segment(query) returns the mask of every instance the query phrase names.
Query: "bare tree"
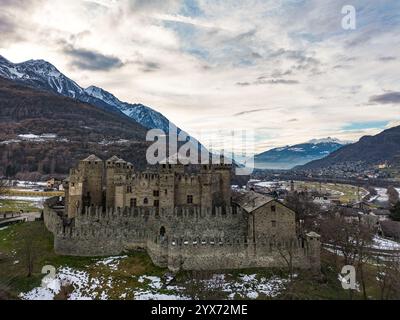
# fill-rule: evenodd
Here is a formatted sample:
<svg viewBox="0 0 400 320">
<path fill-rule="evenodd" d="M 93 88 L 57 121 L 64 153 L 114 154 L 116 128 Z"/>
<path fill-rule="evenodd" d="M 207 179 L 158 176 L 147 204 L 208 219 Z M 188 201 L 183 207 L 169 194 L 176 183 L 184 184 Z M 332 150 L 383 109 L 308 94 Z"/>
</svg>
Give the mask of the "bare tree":
<svg viewBox="0 0 400 320">
<path fill-rule="evenodd" d="M 4 179 L 0 179 L 0 195 L 4 194 L 6 192 L 6 188 L 8 184 L 8 181 Z"/>
<path fill-rule="evenodd" d="M 377 190 L 373 187 L 369 186 L 371 187 L 368 187 L 368 191 L 370 196 L 372 197 L 378 195 Z"/>
<path fill-rule="evenodd" d="M 387 194 L 389 198 L 389 203 L 393 206 L 399 202 L 400 200 L 399 196 L 399 192 L 392 186 L 387 189 Z"/>
<path fill-rule="evenodd" d="M 288 194 L 285 200 L 286 205 L 296 212 L 296 221 L 302 223 L 301 226 L 306 230 L 314 230 L 314 223 L 316 219 L 321 211 L 321 207 L 318 204 L 314 203 L 313 198 L 311 194 L 307 192 L 294 192 Z"/>
<path fill-rule="evenodd" d="M 27 277 L 31 277 L 33 275 L 35 263 L 37 256 L 37 245 L 35 237 L 33 231 L 29 228 L 25 228 L 21 230 L 20 236 L 21 240 L 19 244 L 19 249 L 22 254 L 24 258 L 23 263 L 26 270 Z"/>
<path fill-rule="evenodd" d="M 396 300 L 400 299 L 400 258 L 397 254 L 393 256 L 386 256 L 385 258 L 378 262 L 376 279 L 380 288 L 380 300 L 389 300 L 393 299 Z"/>
<path fill-rule="evenodd" d="M 68 300 L 73 292 L 74 290 L 74 286 L 70 283 L 62 283 L 61 286 L 59 293 L 55 295 L 54 300 Z"/>
<path fill-rule="evenodd" d="M 287 266 L 289 274 L 289 278 L 291 282 L 292 281 L 294 277 L 294 268 L 293 263 L 295 252 L 295 240 L 290 240 L 290 241 L 282 245 L 281 243 L 277 243 L 276 247 L 279 254 L 285 262 Z"/>
<path fill-rule="evenodd" d="M 344 265 L 352 265 L 356 268 L 362 287 L 363 295 L 364 299 L 367 299 L 366 285 L 365 280 L 365 264 L 371 259 L 370 249 L 373 239 L 373 231 L 369 225 L 360 221 L 347 222 L 341 215 L 327 217 L 323 220 L 320 226 L 320 231 L 323 243 L 327 244 L 337 250 L 343 258 Z"/>
</svg>

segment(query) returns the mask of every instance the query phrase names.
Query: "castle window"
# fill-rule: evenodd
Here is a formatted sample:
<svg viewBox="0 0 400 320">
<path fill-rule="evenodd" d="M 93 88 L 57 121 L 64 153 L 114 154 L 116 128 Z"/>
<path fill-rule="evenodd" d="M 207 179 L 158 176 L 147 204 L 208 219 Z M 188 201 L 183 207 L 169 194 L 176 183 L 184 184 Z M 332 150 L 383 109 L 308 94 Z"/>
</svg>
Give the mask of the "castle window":
<svg viewBox="0 0 400 320">
<path fill-rule="evenodd" d="M 154 200 L 154 207 L 158 208 L 159 206 L 159 200 Z"/>
<path fill-rule="evenodd" d="M 193 204 L 193 195 L 188 195 L 187 198 L 187 204 Z"/>
<path fill-rule="evenodd" d="M 137 205 L 137 199 L 136 198 L 132 198 L 130 201 L 130 205 L 131 209 L 132 207 L 136 207 Z"/>
<path fill-rule="evenodd" d="M 276 207 L 274 204 L 272 207 L 271 205 L 271 210 L 272 212 L 276 212 Z"/>
<path fill-rule="evenodd" d="M 167 195 L 168 194 L 168 190 L 166 188 L 165 190 L 165 195 Z"/>
<path fill-rule="evenodd" d="M 272 225 L 272 227 L 276 228 L 275 227 L 277 226 L 277 222 L 275 221 L 271 221 Z"/>
<path fill-rule="evenodd" d="M 153 192 L 153 196 L 155 197 L 159 197 L 159 191 L 158 190 L 154 190 Z"/>
<path fill-rule="evenodd" d="M 165 236 L 166 232 L 165 226 L 164 228 L 163 225 L 160 229 L 160 236 L 163 237 Z"/>
<path fill-rule="evenodd" d="M 148 202 L 148 198 L 144 198 L 143 204 L 144 203 L 146 205 L 147 205 L 149 201 Z"/>
</svg>

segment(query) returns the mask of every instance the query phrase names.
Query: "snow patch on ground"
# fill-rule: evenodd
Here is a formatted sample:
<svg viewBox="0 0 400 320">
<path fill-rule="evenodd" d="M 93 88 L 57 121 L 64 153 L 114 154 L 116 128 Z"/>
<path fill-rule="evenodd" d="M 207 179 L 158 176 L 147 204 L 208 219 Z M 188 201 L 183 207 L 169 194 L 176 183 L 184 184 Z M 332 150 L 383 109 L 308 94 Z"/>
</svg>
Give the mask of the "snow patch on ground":
<svg viewBox="0 0 400 320">
<path fill-rule="evenodd" d="M 133 287 L 128 285 L 126 281 L 112 275 L 114 271 L 122 272 L 119 268 L 120 262 L 127 258 L 127 256 L 116 256 L 94 260 L 94 266 L 105 267 L 111 271 L 104 273 L 102 269 L 94 269 L 96 272 L 79 270 L 68 267 L 60 267 L 56 272 L 55 278 L 47 280 L 44 278 L 42 285 L 28 292 L 21 293 L 20 298 L 24 300 L 53 300 L 61 291 L 62 287 L 70 286 L 71 290 L 68 300 L 107 300 L 112 298 L 121 299 L 150 300 L 183 300 L 198 299 L 198 297 L 192 297 L 187 294 L 186 287 L 196 280 L 189 280 L 184 283 L 173 284 L 174 276 L 167 274 L 161 277 L 152 275 L 130 276 L 139 283 Z M 227 299 L 254 299 L 267 297 L 272 298 L 277 297 L 286 287 L 290 280 L 275 276 L 267 278 L 254 274 L 240 274 L 236 278 L 229 274 L 213 274 L 210 279 L 198 280 L 202 287 L 211 292 L 215 291 L 222 292 Z"/>
<path fill-rule="evenodd" d="M 278 296 L 285 288 L 289 281 L 288 279 L 283 279 L 279 277 L 275 276 L 268 279 L 264 277 L 258 278 L 257 274 L 247 275 L 240 275 L 238 280 L 227 280 L 224 274 L 220 274 L 218 275 L 214 275 L 212 279 L 202 281 L 208 289 L 217 290 L 221 290 L 227 293 L 229 299 L 241 298 L 248 299 L 257 299 L 261 295 L 263 295 L 272 298 Z"/>
<path fill-rule="evenodd" d="M 113 257 L 110 257 L 100 260 L 95 264 L 98 265 L 102 265 L 107 266 L 112 270 L 114 271 L 118 270 L 119 263 L 124 259 L 128 257 L 129 256 L 117 256 Z"/>
<path fill-rule="evenodd" d="M 387 193 L 387 189 L 385 188 L 375 188 L 378 194 L 377 200 L 378 200 L 382 202 L 387 202 L 389 199 Z"/>
<path fill-rule="evenodd" d="M 374 242 L 373 246 L 371 246 L 375 249 L 388 250 L 400 250 L 400 243 L 387 239 L 377 236 L 375 236 L 373 240 Z"/>
</svg>

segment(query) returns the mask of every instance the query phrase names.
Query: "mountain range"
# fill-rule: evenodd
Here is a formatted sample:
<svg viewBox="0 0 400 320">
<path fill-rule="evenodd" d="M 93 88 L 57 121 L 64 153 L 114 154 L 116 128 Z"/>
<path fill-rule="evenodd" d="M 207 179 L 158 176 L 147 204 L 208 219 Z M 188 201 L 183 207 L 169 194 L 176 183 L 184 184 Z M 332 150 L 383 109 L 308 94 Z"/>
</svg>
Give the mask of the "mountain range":
<svg viewBox="0 0 400 320">
<path fill-rule="evenodd" d="M 277 148 L 264 152 L 255 156 L 255 167 L 258 169 L 291 169 L 297 166 L 305 164 L 315 160 L 323 158 L 335 151 L 350 143 L 347 141 L 341 141 L 331 137 L 323 139 L 315 139 L 305 143 Z"/>
<path fill-rule="evenodd" d="M 43 60 L 31 60 L 20 63 L 13 63 L 0 55 L 0 77 L 11 80 L 39 89 L 45 90 L 83 102 L 88 103 L 115 113 L 126 116 L 148 129 L 161 129 L 168 134 L 170 121 L 160 113 L 142 104 L 132 104 L 121 101 L 112 94 L 98 87 L 92 86 L 85 89 L 81 87 L 75 82 L 60 72 L 55 66 L 48 62 Z"/>
<path fill-rule="evenodd" d="M 344 146 L 341 148 L 333 152 L 325 158 L 310 162 L 297 168 L 299 170 L 315 170 L 332 168 L 343 165 L 348 166 L 355 163 L 362 163 L 363 165 L 368 167 L 386 162 L 392 163 L 400 159 L 400 125 L 386 130 L 374 136 L 363 136 L 358 142 Z"/>
<path fill-rule="evenodd" d="M 44 90 L 38 90 L 15 81 L 11 81 L 0 77 L 0 176 L 15 177 L 24 180 L 32 180 L 54 176 L 67 174 L 70 167 L 75 165 L 80 160 L 93 153 L 105 159 L 111 158 L 115 154 L 129 161 L 133 162 L 136 168 L 145 168 L 147 164 L 146 157 L 146 151 L 150 144 L 145 140 L 147 129 L 130 119 L 89 104 L 85 103 Z"/>
<path fill-rule="evenodd" d="M 43 60 L 32 60 L 15 64 L 0 55 L 0 175 L 15 175 L 16 173 L 35 172 L 42 174 L 65 174 L 76 161 L 89 153 L 96 153 L 105 158 L 115 153 L 132 161 L 136 161 L 142 167 L 146 165 L 144 156 L 147 145 L 145 138 L 147 130 L 155 128 L 169 132 L 169 120 L 158 112 L 144 105 L 123 102 L 109 92 L 95 86 L 91 86 L 85 89 L 64 75 L 53 65 Z M 300 144 L 273 149 L 255 156 L 256 169 L 284 169 L 315 170 L 360 162 L 371 165 L 393 160 L 400 155 L 400 127 L 396 127 L 384 131 L 376 136 L 364 136 L 356 144 L 332 138 L 316 139 Z"/>
</svg>

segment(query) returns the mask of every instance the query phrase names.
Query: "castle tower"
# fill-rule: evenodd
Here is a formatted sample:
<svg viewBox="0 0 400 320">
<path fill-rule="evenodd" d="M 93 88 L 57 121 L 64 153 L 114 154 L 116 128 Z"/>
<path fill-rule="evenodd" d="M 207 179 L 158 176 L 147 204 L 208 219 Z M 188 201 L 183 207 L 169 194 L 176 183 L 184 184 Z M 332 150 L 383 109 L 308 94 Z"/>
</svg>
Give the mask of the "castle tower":
<svg viewBox="0 0 400 320">
<path fill-rule="evenodd" d="M 220 164 L 214 166 L 214 172 L 219 175 L 220 187 L 219 193 L 220 203 L 216 204 L 219 206 L 229 206 L 231 203 L 231 180 L 232 164 L 229 164 L 226 158 L 222 155 L 221 154 L 220 160 Z"/>
<path fill-rule="evenodd" d="M 69 218 L 73 218 L 83 210 L 87 206 L 103 206 L 103 181 L 104 165 L 102 160 L 94 155 L 92 155 L 87 158 L 79 162 L 78 168 L 70 170 L 70 177 L 68 185 L 67 212 Z"/>
<path fill-rule="evenodd" d="M 212 182 L 213 170 L 212 165 L 208 164 L 205 164 L 201 166 L 200 176 L 201 190 L 201 207 L 207 209 L 211 209 L 213 206 L 213 199 Z"/>
<path fill-rule="evenodd" d="M 290 192 L 294 193 L 293 192 L 295 191 L 295 187 L 294 182 L 295 181 L 291 180 L 290 185 Z"/>
<path fill-rule="evenodd" d="M 320 261 L 320 256 L 321 246 L 320 235 L 314 232 L 311 232 L 306 234 L 306 240 L 308 244 L 308 256 L 310 263 L 311 269 L 316 272 L 319 273 L 321 268 Z"/>
<path fill-rule="evenodd" d="M 82 196 L 83 200 L 83 207 L 88 206 L 103 206 L 103 191 L 104 169 L 104 163 L 101 159 L 94 155 L 92 155 L 87 158 L 79 162 L 79 169 L 82 174 L 83 182 L 83 192 Z"/>
<path fill-rule="evenodd" d="M 180 171 L 180 168 L 175 168 L 176 165 L 168 164 L 160 164 L 159 171 L 159 204 L 160 208 L 171 209 L 175 208 L 175 176 L 176 170 Z"/>
<path fill-rule="evenodd" d="M 67 181 L 66 198 L 66 207 L 65 207 L 68 217 L 69 218 L 73 218 L 82 210 L 83 206 L 83 177 L 79 169 L 71 169 L 70 174 L 69 181 Z"/>
<path fill-rule="evenodd" d="M 113 156 L 113 157 L 107 160 L 106 163 L 106 177 L 105 175 L 106 183 L 106 208 L 109 208 L 114 207 L 115 203 L 115 187 L 114 183 L 115 169 L 116 166 L 115 163 L 120 160 L 117 156 Z"/>
</svg>

